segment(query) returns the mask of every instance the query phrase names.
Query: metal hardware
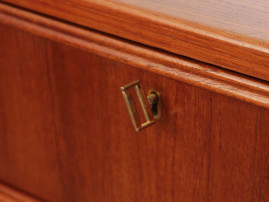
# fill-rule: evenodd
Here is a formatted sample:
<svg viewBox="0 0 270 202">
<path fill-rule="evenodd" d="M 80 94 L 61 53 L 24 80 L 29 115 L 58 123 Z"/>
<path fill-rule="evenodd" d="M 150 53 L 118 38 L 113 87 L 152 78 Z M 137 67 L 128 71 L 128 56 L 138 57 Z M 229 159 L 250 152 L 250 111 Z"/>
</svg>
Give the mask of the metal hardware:
<svg viewBox="0 0 270 202">
<path fill-rule="evenodd" d="M 155 105 L 153 104 L 157 103 L 157 95 L 153 93 L 149 93 L 151 94 L 148 94 L 147 98 L 149 102 L 150 105 Z"/>
<path fill-rule="evenodd" d="M 140 131 L 140 130 L 149 126 L 156 122 L 156 120 L 160 119 L 161 114 L 160 113 L 160 108 L 161 104 L 160 99 L 160 94 L 156 91 L 152 89 L 151 88 L 148 92 L 147 98 L 152 110 L 153 120 L 150 120 L 150 117 L 148 113 L 147 108 L 140 90 L 140 80 L 137 80 L 125 86 L 121 87 L 121 89 L 125 103 L 127 107 L 128 112 L 130 116 L 131 120 L 136 132 Z M 134 87 L 136 94 L 138 98 L 143 111 L 144 116 L 146 120 L 146 122 L 142 123 L 139 127 L 137 124 L 135 116 L 128 96 L 126 92 L 130 87 Z"/>
<path fill-rule="evenodd" d="M 148 92 L 147 98 L 149 103 L 151 107 L 151 112 L 152 110 L 153 117 L 155 120 L 159 120 L 161 117 L 161 101 L 160 99 L 161 97 L 159 92 L 153 89 L 150 89 Z"/>
</svg>

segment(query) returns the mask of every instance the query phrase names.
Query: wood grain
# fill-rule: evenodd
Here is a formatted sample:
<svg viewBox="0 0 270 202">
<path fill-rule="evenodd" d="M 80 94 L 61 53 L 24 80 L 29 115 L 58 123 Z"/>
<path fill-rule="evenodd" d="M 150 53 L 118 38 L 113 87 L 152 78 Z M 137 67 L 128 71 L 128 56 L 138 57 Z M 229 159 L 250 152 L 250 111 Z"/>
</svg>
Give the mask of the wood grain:
<svg viewBox="0 0 270 202">
<path fill-rule="evenodd" d="M 268 201 L 268 171 L 269 167 L 268 140 L 268 116 L 269 110 L 246 102 L 192 85 L 165 75 L 154 73 L 143 68 L 135 68 L 134 63 L 103 56 L 77 48 L 32 34 L 1 23 L 0 42 L 0 135 L 0 175 L 0 179 L 46 201 L 68 202 L 81 201 L 117 201 L 166 202 L 177 201 L 240 201 Z M 140 78 L 144 89 L 155 88 L 162 93 L 162 120 L 139 133 L 135 133 L 122 99 L 119 87 Z M 51 31 L 57 39 L 63 37 L 59 33 Z M 124 46 L 118 53 L 125 50 Z"/>
<path fill-rule="evenodd" d="M 140 0 L 123 2 L 122 0 L 109 1 L 105 0 L 96 1 L 92 0 L 39 0 L 34 2 L 30 0 L 3 0 L 6 2 L 74 23 L 128 39 L 144 44 L 188 57 L 265 80 L 269 80 L 268 76 L 269 72 L 269 43 L 267 38 L 268 34 L 268 2 L 263 0 L 258 1 L 242 0 L 236 2 L 230 1 L 212 1 L 208 0 L 203 2 L 196 0 L 188 1 L 182 0 L 177 2 L 174 0 L 166 1 Z"/>
<path fill-rule="evenodd" d="M 219 69 L 220 68 L 183 57 L 152 49 L 114 37 L 63 23 L 58 21 L 27 12 L 8 6 L 2 4 L 0 7 L 1 12 L 0 17 L 2 23 L 19 28 L 40 36 L 55 40 L 80 49 L 130 65 L 148 71 L 165 76 L 172 79 L 185 82 L 208 90 L 236 98 L 246 102 L 252 103 L 258 106 L 269 108 L 269 86 L 267 82 L 263 82 L 257 79 L 254 79 L 228 71 Z"/>
<path fill-rule="evenodd" d="M 41 201 L 34 198 L 33 197 L 19 191 L 2 183 L 0 183 L 0 202 L 41 202 Z"/>
<path fill-rule="evenodd" d="M 269 2 L 265 0 L 258 0 L 254 1 L 250 0 L 240 0 L 236 1 L 232 0 L 215 1 L 211 0 L 172 0 L 163 1 L 157 0 L 112 0 L 114 2 L 136 7 L 138 9 L 142 9 L 162 14 L 178 19 L 182 19 L 222 30 L 231 32 L 255 38 L 264 41 L 269 41 L 269 32 L 268 15 L 269 13 L 268 8 Z"/>
</svg>

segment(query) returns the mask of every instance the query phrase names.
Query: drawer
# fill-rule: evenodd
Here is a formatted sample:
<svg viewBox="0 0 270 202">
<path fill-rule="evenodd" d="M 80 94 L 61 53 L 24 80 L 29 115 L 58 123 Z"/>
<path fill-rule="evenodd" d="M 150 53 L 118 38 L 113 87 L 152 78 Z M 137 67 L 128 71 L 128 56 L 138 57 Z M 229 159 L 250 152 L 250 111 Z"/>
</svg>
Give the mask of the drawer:
<svg viewBox="0 0 270 202">
<path fill-rule="evenodd" d="M 218 201 L 266 201 L 268 196 L 268 85 L 264 82 L 227 71 L 189 59 L 160 51 L 93 31 L 86 30 L 35 15 L 35 21 L 31 21 L 32 14 L 27 14 L 23 21 L 10 14 L 2 17 L 0 37 L 0 154 L 0 177 L 1 181 L 45 201 Z M 154 88 L 162 94 L 161 119 L 154 124 L 138 132 L 135 132 L 119 87 L 139 79 L 142 86 L 142 94 L 146 95 L 148 89 Z"/>
</svg>

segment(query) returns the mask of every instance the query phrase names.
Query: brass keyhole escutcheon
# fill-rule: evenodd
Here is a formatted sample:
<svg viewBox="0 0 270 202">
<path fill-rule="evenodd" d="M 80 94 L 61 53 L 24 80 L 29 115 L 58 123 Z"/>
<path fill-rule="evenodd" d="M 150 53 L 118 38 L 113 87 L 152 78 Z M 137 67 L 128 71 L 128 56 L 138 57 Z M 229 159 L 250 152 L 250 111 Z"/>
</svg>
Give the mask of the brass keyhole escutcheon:
<svg viewBox="0 0 270 202">
<path fill-rule="evenodd" d="M 148 91 L 147 98 L 150 105 L 153 117 L 155 120 L 159 120 L 161 117 L 161 97 L 159 92 L 153 89 L 151 89 Z"/>
<path fill-rule="evenodd" d="M 158 120 L 161 118 L 161 97 L 159 92 L 153 89 L 148 90 L 147 98 L 150 109 L 151 115 L 149 115 L 148 110 L 141 92 L 140 89 L 140 79 L 129 84 L 122 87 L 121 88 L 122 94 L 131 120 L 136 132 L 137 132 L 153 124 Z M 146 122 L 139 124 L 137 123 L 137 119 L 135 116 L 136 113 L 134 112 L 132 107 L 131 104 L 133 101 L 129 95 L 128 97 L 127 90 L 131 88 L 134 88 L 141 107 L 145 118 Z"/>
</svg>

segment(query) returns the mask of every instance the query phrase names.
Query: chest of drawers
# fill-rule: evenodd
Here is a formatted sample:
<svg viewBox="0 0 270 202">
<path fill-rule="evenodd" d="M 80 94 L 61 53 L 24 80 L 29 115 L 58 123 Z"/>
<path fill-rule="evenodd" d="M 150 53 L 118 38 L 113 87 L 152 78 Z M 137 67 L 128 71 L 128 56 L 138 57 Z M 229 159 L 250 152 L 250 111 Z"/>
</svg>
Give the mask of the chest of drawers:
<svg viewBox="0 0 270 202">
<path fill-rule="evenodd" d="M 218 1 L 213 5 L 213 1 L 136 1 L 77 1 L 43 0 L 33 1 L 5 0 L 0 3 L 0 201 L 62 201 L 66 202 L 107 201 L 154 201 L 268 201 L 268 191 L 269 146 L 268 139 L 268 71 L 268 14 L 265 0 L 248 4 L 248 0 L 242 0 L 237 3 L 228 1 Z M 141 125 L 144 115 L 138 97 L 127 97 L 132 105 L 128 113 L 120 88 L 136 80 L 140 80 L 140 92 L 150 118 L 152 111 L 146 97 L 148 89 L 154 89 L 160 93 L 159 101 L 161 117 L 153 124 L 136 132 L 129 116 L 134 115 L 136 124 Z"/>
</svg>

